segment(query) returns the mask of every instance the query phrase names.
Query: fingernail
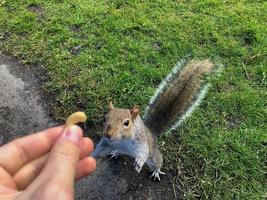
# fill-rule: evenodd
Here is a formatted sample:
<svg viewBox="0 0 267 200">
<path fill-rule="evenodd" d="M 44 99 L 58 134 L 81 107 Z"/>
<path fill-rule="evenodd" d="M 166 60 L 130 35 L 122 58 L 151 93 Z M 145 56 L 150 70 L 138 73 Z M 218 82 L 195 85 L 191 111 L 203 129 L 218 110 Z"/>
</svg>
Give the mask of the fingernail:
<svg viewBox="0 0 267 200">
<path fill-rule="evenodd" d="M 60 140 L 65 140 L 65 139 L 74 143 L 78 145 L 79 147 L 82 136 L 81 130 L 76 126 L 69 126 L 71 127 L 66 127 L 66 128 L 63 133 L 59 139 Z"/>
</svg>

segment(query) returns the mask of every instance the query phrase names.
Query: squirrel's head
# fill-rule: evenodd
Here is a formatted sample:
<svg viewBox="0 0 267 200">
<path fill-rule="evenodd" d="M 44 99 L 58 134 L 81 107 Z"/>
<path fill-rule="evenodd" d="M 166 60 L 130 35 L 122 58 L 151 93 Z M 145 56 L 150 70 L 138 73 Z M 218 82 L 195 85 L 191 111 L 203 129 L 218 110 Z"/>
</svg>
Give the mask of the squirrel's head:
<svg viewBox="0 0 267 200">
<path fill-rule="evenodd" d="M 139 107 L 135 106 L 131 109 L 125 109 L 115 108 L 112 103 L 111 101 L 109 104 L 109 111 L 105 117 L 104 128 L 104 135 L 111 140 L 114 140 L 124 138 L 129 138 L 133 136 L 133 131 L 134 121 L 138 115 L 139 113 Z"/>
</svg>

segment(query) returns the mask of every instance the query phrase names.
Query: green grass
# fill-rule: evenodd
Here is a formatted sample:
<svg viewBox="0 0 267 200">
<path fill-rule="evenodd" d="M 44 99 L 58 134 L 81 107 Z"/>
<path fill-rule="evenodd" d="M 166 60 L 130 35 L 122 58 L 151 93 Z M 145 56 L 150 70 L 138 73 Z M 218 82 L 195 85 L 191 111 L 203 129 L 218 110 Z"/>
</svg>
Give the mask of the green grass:
<svg viewBox="0 0 267 200">
<path fill-rule="evenodd" d="M 90 1 L 86 0 L 72 1 L 55 0 L 51 1 L 39 0 L 6 0 L 0 7 L 0 49 L 17 57 L 22 63 L 41 66 L 47 71 L 47 77 L 44 88 L 54 97 L 52 112 L 56 118 L 63 119 L 77 109 L 85 110 L 92 122 L 101 122 L 108 101 L 112 99 L 116 106 L 126 107 L 138 103 L 143 109 L 159 83 L 179 59 L 190 52 L 195 57 L 218 59 L 226 66 L 220 76 L 212 79 L 213 86 L 203 104 L 183 126 L 172 136 L 160 138 L 162 149 L 166 159 L 166 168 L 184 167 L 186 174 L 192 181 L 188 182 L 189 189 L 185 193 L 186 198 L 217 199 L 262 199 L 265 191 L 266 161 L 267 125 L 266 48 L 266 9 L 267 5 L 265 1 L 242 0 L 164 1 Z M 181 134 L 179 145 L 174 140 Z"/>
</svg>

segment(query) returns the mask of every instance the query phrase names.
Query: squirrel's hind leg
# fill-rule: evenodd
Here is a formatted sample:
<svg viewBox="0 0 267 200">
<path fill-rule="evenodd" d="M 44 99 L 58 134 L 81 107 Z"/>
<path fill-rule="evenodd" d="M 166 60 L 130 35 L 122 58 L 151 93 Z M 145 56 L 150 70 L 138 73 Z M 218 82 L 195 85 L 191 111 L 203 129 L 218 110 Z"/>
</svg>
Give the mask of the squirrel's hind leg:
<svg viewBox="0 0 267 200">
<path fill-rule="evenodd" d="M 160 175 L 165 175 L 165 173 L 160 170 L 161 166 L 162 166 L 163 160 L 161 155 L 159 151 L 153 156 L 153 157 L 147 160 L 147 163 L 151 171 L 153 172 L 151 176 L 150 177 L 154 179 L 154 182 L 157 178 L 159 182 L 160 180 Z"/>
<path fill-rule="evenodd" d="M 164 175 L 167 174 L 163 172 L 159 169 L 156 170 L 155 169 L 150 177 L 151 178 L 153 178 L 155 182 L 156 179 L 158 179 L 159 182 L 160 180 L 160 175 Z"/>
</svg>

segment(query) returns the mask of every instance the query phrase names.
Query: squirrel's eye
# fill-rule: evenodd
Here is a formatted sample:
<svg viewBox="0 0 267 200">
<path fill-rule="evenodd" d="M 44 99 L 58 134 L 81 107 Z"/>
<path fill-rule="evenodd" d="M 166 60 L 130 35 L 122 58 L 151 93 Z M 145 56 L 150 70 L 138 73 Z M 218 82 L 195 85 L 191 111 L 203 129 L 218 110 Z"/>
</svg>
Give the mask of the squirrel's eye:
<svg viewBox="0 0 267 200">
<path fill-rule="evenodd" d="M 129 120 L 127 120 L 124 122 L 124 126 L 128 127 L 129 125 Z"/>
</svg>

